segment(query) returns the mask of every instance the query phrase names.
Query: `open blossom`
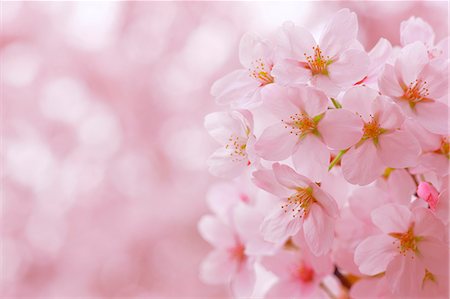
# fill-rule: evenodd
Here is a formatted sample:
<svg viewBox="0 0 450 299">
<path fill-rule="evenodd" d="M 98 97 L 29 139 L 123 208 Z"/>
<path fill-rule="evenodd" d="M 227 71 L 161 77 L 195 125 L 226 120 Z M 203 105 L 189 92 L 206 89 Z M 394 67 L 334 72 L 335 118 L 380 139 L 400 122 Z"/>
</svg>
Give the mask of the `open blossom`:
<svg viewBox="0 0 450 299">
<path fill-rule="evenodd" d="M 430 59 L 439 58 L 448 58 L 448 37 L 442 39 L 439 43 L 435 44 L 435 34 L 433 28 L 426 22 L 422 19 L 417 17 L 412 16 L 408 20 L 404 21 L 400 24 L 400 40 L 403 47 L 407 45 L 418 41 L 422 42 L 425 46 L 427 50 L 428 55 Z"/>
<path fill-rule="evenodd" d="M 303 246 L 304 242 L 297 244 L 291 241 L 290 245 L 286 246 L 282 249 L 278 251 L 277 255 L 264 257 L 262 261 L 262 265 L 278 277 L 278 281 L 273 284 L 264 298 L 328 298 L 326 294 L 319 288 L 322 279 L 333 272 L 333 266 L 329 256 L 315 257 L 309 250 L 307 246 Z"/>
<path fill-rule="evenodd" d="M 335 96 L 343 87 L 347 87 L 363 79 L 367 74 L 369 62 L 369 58 L 356 39 L 358 28 L 357 16 L 347 9 L 342 9 L 336 13 L 324 29 L 318 43 L 316 42 L 310 32 L 289 22 L 284 24 L 279 34 L 277 43 L 280 53 L 280 60 L 274 67 L 272 72 L 280 84 L 287 84 L 310 83 L 315 86 L 322 89 L 330 96 Z"/>
<path fill-rule="evenodd" d="M 245 204 L 241 203 L 235 205 L 230 211 L 229 218 L 227 222 L 217 216 L 209 215 L 203 216 L 199 223 L 199 230 L 202 237 L 214 246 L 214 250 L 206 257 L 202 263 L 200 276 L 203 281 L 213 284 L 223 284 L 229 283 L 233 292 L 237 296 L 249 296 L 252 294 L 256 277 L 254 266 L 256 258 L 247 254 L 247 247 L 252 237 L 258 231 L 254 231 L 250 235 L 247 228 L 235 224 L 242 222 L 239 210 L 246 208 Z M 247 218 L 242 221 L 248 221 Z"/>
<path fill-rule="evenodd" d="M 205 117 L 205 126 L 211 136 L 217 140 L 223 146 L 211 155 L 207 163 L 212 174 L 223 177 L 235 177 L 242 173 L 255 159 L 251 149 L 255 138 L 253 134 L 253 118 L 251 112 L 244 110 L 235 110 L 237 111 L 211 113 Z"/>
<path fill-rule="evenodd" d="M 379 84 L 380 90 L 383 94 L 391 97 L 401 106 L 406 115 L 414 118 L 426 129 L 433 133 L 440 134 L 448 134 L 448 125 L 447 121 L 449 114 L 449 108 L 445 101 L 448 95 L 448 61 L 429 61 L 427 50 L 423 43 L 419 42 L 415 42 L 404 47 L 395 62 L 395 65 L 386 64 L 383 72 L 379 79 Z"/>
<path fill-rule="evenodd" d="M 444 242 L 445 228 L 441 221 L 434 216 L 432 212 L 425 208 L 417 208 L 411 211 L 405 206 L 394 204 L 388 204 L 374 210 L 371 215 L 373 223 L 381 230 L 382 234 L 372 236 L 363 241 L 355 250 L 355 261 L 362 273 L 369 275 L 374 275 L 384 272 L 393 294 L 400 296 L 412 296 L 420 292 L 424 282 L 431 282 L 437 285 L 447 281 L 437 281 L 437 275 L 444 275 L 447 271 L 449 248 Z"/>
<path fill-rule="evenodd" d="M 335 220 L 338 215 L 338 208 L 335 200 L 331 197 L 317 185 L 304 176 L 300 175 L 287 165 L 282 165 L 275 163 L 272 170 L 259 170 L 253 173 L 255 184 L 264 190 L 277 196 L 280 202 L 280 206 L 267 216 L 261 226 L 261 231 L 266 240 L 278 243 L 283 242 L 289 237 L 295 235 L 302 229 L 307 245 L 313 253 L 318 256 L 328 253 L 331 247 L 334 237 L 334 224 Z"/>
<path fill-rule="evenodd" d="M 367 87 L 361 86 L 350 88 L 343 96 L 343 107 L 348 109 L 358 114 L 361 118 L 363 134 L 361 140 L 347 151 L 342 158 L 342 168 L 344 177 L 351 183 L 361 185 L 369 184 L 382 174 L 387 167 L 396 168 L 401 168 L 413 166 L 417 163 L 417 159 L 420 153 L 420 146 L 414 136 L 402 127 L 405 118 L 399 107 L 388 98 L 379 95 L 377 91 Z"/>
<path fill-rule="evenodd" d="M 361 131 L 362 125 L 356 115 L 344 109 L 332 109 L 327 111 L 328 99 L 324 93 L 312 87 L 291 87 L 271 86 L 267 91 L 268 96 L 265 102 L 266 107 L 278 118 L 278 122 L 266 128 L 255 144 L 255 150 L 262 158 L 272 161 L 280 161 L 292 156 L 296 170 L 316 181 L 320 181 L 329 164 L 330 154 L 327 144 L 331 149 L 342 149 L 352 146 L 361 138 Z"/>
<path fill-rule="evenodd" d="M 239 51 L 239 60 L 244 69 L 239 69 L 232 72 L 214 83 L 211 89 L 211 94 L 215 97 L 217 104 L 231 104 L 236 108 L 251 108 L 261 104 L 261 94 L 266 86 L 274 83 L 275 79 L 273 75 L 272 70 L 274 64 L 273 47 L 270 43 L 252 34 L 246 34 L 241 39 Z"/>
</svg>

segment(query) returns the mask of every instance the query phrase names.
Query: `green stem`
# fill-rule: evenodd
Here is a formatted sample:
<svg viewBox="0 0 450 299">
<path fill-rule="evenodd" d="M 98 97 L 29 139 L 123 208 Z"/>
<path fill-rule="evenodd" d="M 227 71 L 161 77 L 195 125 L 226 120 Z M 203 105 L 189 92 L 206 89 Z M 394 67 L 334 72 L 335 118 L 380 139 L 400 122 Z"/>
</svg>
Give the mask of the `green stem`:
<svg viewBox="0 0 450 299">
<path fill-rule="evenodd" d="M 335 99 L 334 98 L 330 98 L 332 102 L 336 109 L 338 109 L 342 108 L 342 105 Z"/>
<path fill-rule="evenodd" d="M 328 172 L 329 171 L 340 161 L 342 157 L 348 150 L 349 149 L 344 149 L 346 150 L 341 150 L 335 158 L 333 159 L 328 168 Z"/>
</svg>

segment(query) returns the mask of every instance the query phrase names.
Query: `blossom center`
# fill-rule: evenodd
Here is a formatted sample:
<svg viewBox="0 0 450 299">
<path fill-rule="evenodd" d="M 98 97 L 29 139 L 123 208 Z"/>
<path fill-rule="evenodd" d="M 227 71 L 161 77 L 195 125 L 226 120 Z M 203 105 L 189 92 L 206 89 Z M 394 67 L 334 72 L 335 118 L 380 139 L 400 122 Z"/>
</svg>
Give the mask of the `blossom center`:
<svg viewBox="0 0 450 299">
<path fill-rule="evenodd" d="M 259 86 L 263 86 L 274 82 L 274 78 L 270 73 L 272 69 L 273 65 L 272 64 L 268 64 L 261 59 L 261 58 L 256 60 L 251 63 L 251 67 L 249 69 L 250 76 L 260 82 L 262 84 Z"/>
<path fill-rule="evenodd" d="M 313 281 L 315 274 L 313 269 L 304 263 L 302 262 L 298 268 L 297 271 L 296 275 L 302 282 L 307 283 Z"/>
<path fill-rule="evenodd" d="M 420 79 L 416 79 L 415 81 L 410 83 L 409 86 L 405 87 L 404 89 L 404 93 L 403 98 L 409 101 L 411 105 L 413 105 L 423 100 L 429 95 L 429 91 L 427 87 L 427 82 Z"/>
<path fill-rule="evenodd" d="M 290 134 L 294 134 L 297 136 L 302 136 L 306 134 L 311 133 L 316 130 L 317 126 L 316 122 L 310 117 L 307 114 L 303 113 L 297 113 L 295 114 L 290 116 L 288 121 L 281 120 L 285 124 L 285 128 L 286 128 L 290 130 Z"/>
<path fill-rule="evenodd" d="M 287 202 L 283 205 L 281 207 L 286 213 L 290 210 L 293 214 L 291 215 L 295 218 L 297 215 L 301 218 L 308 215 L 312 205 L 316 201 L 312 193 L 312 188 L 308 187 L 304 188 L 299 187 L 295 189 L 297 192 L 287 198 Z"/>
<path fill-rule="evenodd" d="M 310 69 L 312 73 L 312 75 L 316 75 L 320 74 L 324 75 L 328 75 L 328 71 L 327 67 L 331 62 L 331 60 L 329 56 L 324 57 L 324 56 L 319 46 L 314 46 L 313 49 L 314 52 L 313 55 L 307 55 L 305 52 L 304 54 L 307 63 L 306 67 Z"/>
<path fill-rule="evenodd" d="M 245 138 L 237 136 L 231 135 L 229 139 L 228 138 L 228 142 L 225 146 L 226 149 L 230 151 L 230 154 L 233 159 L 231 160 L 235 162 L 236 162 L 240 161 L 246 157 L 247 157 L 246 146 L 246 142 Z"/>
<path fill-rule="evenodd" d="M 421 238 L 414 235 L 414 223 L 412 223 L 409 227 L 407 231 L 408 232 L 400 233 L 390 233 L 389 235 L 394 238 L 395 238 L 394 244 L 397 243 L 397 247 L 402 255 L 406 255 L 408 251 L 413 251 L 411 252 L 415 253 L 419 250 L 418 249 L 417 245 Z"/>
<path fill-rule="evenodd" d="M 230 249 L 229 250 L 231 257 L 235 260 L 239 262 L 243 262 L 246 258 L 245 251 L 245 247 L 243 244 L 239 243 L 236 246 Z"/>
<path fill-rule="evenodd" d="M 363 139 L 376 139 L 380 135 L 383 133 L 383 129 L 380 126 L 377 120 L 372 117 L 371 121 L 364 123 L 363 130 Z"/>
</svg>

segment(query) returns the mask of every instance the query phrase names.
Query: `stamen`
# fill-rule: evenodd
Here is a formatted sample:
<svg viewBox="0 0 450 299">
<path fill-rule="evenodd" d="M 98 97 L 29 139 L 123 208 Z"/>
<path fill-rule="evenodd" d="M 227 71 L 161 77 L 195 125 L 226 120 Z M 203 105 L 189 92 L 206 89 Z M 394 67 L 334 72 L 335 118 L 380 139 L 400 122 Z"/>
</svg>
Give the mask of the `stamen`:
<svg viewBox="0 0 450 299">
<path fill-rule="evenodd" d="M 321 50 L 318 46 L 314 46 L 313 49 L 314 53 L 313 56 L 309 55 L 306 54 L 308 53 L 304 53 L 304 55 L 306 59 L 306 63 L 305 67 L 311 70 L 312 74 L 312 75 L 316 75 L 320 74 L 324 75 L 328 75 L 328 72 L 327 67 L 332 61 L 329 56 L 324 57 Z"/>
<path fill-rule="evenodd" d="M 280 120 L 285 124 L 285 128 L 289 129 L 290 130 L 290 134 L 294 134 L 301 137 L 308 133 L 311 133 L 315 131 L 317 127 L 316 122 L 310 117 L 307 114 L 303 113 L 297 113 L 295 114 L 290 116 L 288 121 L 284 121 L 286 120 Z"/>
<path fill-rule="evenodd" d="M 247 158 L 246 145 L 246 141 L 244 138 L 237 136 L 231 135 L 229 139 L 227 140 L 229 141 L 225 146 L 225 148 L 230 150 L 230 154 L 233 159 L 231 160 L 234 162 L 239 162 L 243 160 L 241 159 Z"/>
<path fill-rule="evenodd" d="M 418 249 L 417 245 L 421 238 L 414 235 L 414 223 L 412 223 L 409 227 L 407 232 L 403 233 L 390 233 L 389 235 L 394 238 L 396 239 L 393 243 L 393 244 L 397 244 L 397 248 L 402 255 L 406 256 L 408 252 L 408 251 L 412 251 L 413 253 L 417 253 Z M 414 256 L 411 257 L 414 258 Z"/>
<path fill-rule="evenodd" d="M 372 116 L 371 115 L 371 119 L 369 122 L 365 123 L 364 122 L 363 133 L 363 139 L 371 139 L 369 138 L 376 139 L 380 135 L 383 133 L 383 129 L 380 126 L 377 120 Z"/>
<path fill-rule="evenodd" d="M 250 77 L 251 77 L 255 79 L 261 83 L 260 87 L 274 82 L 274 78 L 270 73 L 273 67 L 273 64 L 267 65 L 261 58 L 256 60 L 251 63 L 251 68 L 248 69 Z"/>
<path fill-rule="evenodd" d="M 308 187 L 306 188 L 302 188 L 298 187 L 296 193 L 287 198 L 287 202 L 280 207 L 286 212 L 291 211 L 294 218 L 298 216 L 301 218 L 307 216 L 313 203 L 317 201 L 314 199 L 312 192 L 312 188 Z"/>
<path fill-rule="evenodd" d="M 429 94 L 429 91 L 427 87 L 427 82 L 420 79 L 416 79 L 415 81 L 410 83 L 409 86 L 405 87 L 404 89 L 404 93 L 403 97 L 404 99 L 409 101 L 412 107 L 417 103 L 427 98 Z"/>
</svg>

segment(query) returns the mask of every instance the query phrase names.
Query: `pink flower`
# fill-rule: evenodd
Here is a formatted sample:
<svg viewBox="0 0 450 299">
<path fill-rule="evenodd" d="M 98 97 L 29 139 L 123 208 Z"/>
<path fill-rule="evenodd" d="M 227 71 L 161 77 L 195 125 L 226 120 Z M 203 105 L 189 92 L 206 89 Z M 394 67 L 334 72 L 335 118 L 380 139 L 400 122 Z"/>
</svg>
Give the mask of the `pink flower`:
<svg viewBox="0 0 450 299">
<path fill-rule="evenodd" d="M 373 85 L 377 86 L 377 80 L 380 74 L 384 68 L 384 65 L 391 56 L 393 51 L 392 50 L 392 46 L 390 42 L 384 38 L 380 38 L 376 45 L 370 50 L 368 54 L 370 61 L 368 69 L 367 76 L 353 85 L 364 84 L 372 86 Z"/>
<path fill-rule="evenodd" d="M 266 217 L 261 226 L 261 231 L 266 240 L 278 243 L 284 242 L 287 238 L 296 234 L 303 228 L 304 237 L 308 246 L 313 253 L 318 256 L 328 253 L 331 247 L 334 237 L 334 224 L 335 220 L 338 215 L 338 208 L 334 199 L 332 198 L 317 185 L 304 176 L 300 175 L 288 166 L 275 163 L 273 166 L 273 171 L 267 170 L 260 170 L 253 173 L 255 185 L 279 197 L 281 208 L 274 210 L 271 214 Z"/>
<path fill-rule="evenodd" d="M 300 172 L 316 181 L 320 181 L 329 166 L 330 155 L 327 145 L 334 149 L 343 149 L 351 146 L 357 142 L 362 136 L 361 130 L 362 124 L 356 115 L 344 109 L 335 109 L 327 110 L 328 99 L 324 93 L 312 87 L 283 87 L 275 85 L 267 88 L 265 102 L 266 107 L 277 117 L 279 121 L 265 129 L 255 145 L 255 150 L 262 158 L 272 161 L 281 161 L 292 155 L 295 168 Z"/>
<path fill-rule="evenodd" d="M 293 243 L 294 249 L 281 249 L 276 255 L 263 258 L 262 263 L 263 266 L 277 276 L 278 279 L 276 283 L 272 285 L 265 297 L 266 298 L 327 298 L 323 291 L 319 289 L 319 285 L 325 277 L 333 272 L 333 266 L 329 256 L 316 257 L 310 253 L 307 247 L 303 247 L 301 243 L 299 248 Z"/>
<path fill-rule="evenodd" d="M 289 22 L 284 24 L 278 35 L 278 49 L 281 59 L 274 67 L 272 72 L 280 84 L 288 84 L 309 83 L 324 90 L 328 95 L 335 96 L 341 89 L 361 80 L 367 75 L 369 60 L 368 55 L 362 49 L 356 39 L 358 28 L 357 16 L 347 9 L 342 9 L 336 13 L 324 29 L 317 44 L 310 32 Z"/>
<path fill-rule="evenodd" d="M 429 206 L 432 211 L 435 211 L 439 198 L 439 194 L 437 190 L 432 185 L 427 182 L 422 182 L 418 185 L 417 189 L 417 193 L 420 198 L 427 202 Z"/>
<path fill-rule="evenodd" d="M 437 284 L 447 283 L 447 281 L 437 281 L 437 276 L 447 272 L 449 250 L 448 246 L 443 242 L 446 230 L 442 222 L 435 217 L 431 211 L 425 208 L 416 208 L 412 212 L 404 206 L 395 204 L 388 204 L 374 210 L 371 215 L 372 221 L 384 234 L 372 236 L 363 241 L 355 250 L 355 262 L 363 274 L 374 275 L 384 272 L 388 283 L 394 295 L 399 296 L 412 296 L 418 293 L 421 289 L 425 280 L 430 280 Z"/>
<path fill-rule="evenodd" d="M 440 135 L 436 135 L 428 137 L 428 142 L 429 146 L 422 154 L 419 158 L 419 165 L 414 168 L 414 173 L 421 173 L 429 171 L 435 172 L 438 176 L 443 176 L 449 173 L 450 148 L 449 141 L 448 137 Z"/>
<path fill-rule="evenodd" d="M 343 107 L 348 109 L 359 115 L 363 124 L 362 129 L 362 138 L 357 144 L 349 149 L 344 155 L 342 159 L 342 168 L 344 177 L 351 183 L 361 185 L 365 185 L 373 181 L 382 174 L 387 167 L 394 168 L 401 168 L 413 166 L 417 163 L 417 159 L 420 153 L 420 146 L 416 139 L 409 132 L 402 128 L 403 123 L 405 118 L 398 106 L 388 98 L 379 95 L 378 92 L 370 88 L 362 86 L 358 86 L 350 89 L 344 94 L 342 103 Z"/>
<path fill-rule="evenodd" d="M 219 112 L 208 114 L 205 118 L 204 124 L 210 135 L 218 141 L 222 145 L 209 159 L 207 163 L 210 171 L 213 175 L 229 178 L 235 177 L 241 174 L 256 159 L 252 153 L 252 148 L 255 138 L 253 134 L 253 118 L 251 113 L 246 110 L 237 110 L 229 112 Z"/>
<path fill-rule="evenodd" d="M 200 276 L 203 281 L 210 284 L 225 284 L 229 283 L 235 296 L 249 296 L 252 294 L 256 278 L 255 269 L 254 270 L 255 257 L 248 254 L 247 248 L 254 236 L 258 231 L 254 230 L 249 234 L 249 227 L 241 225 L 244 222 L 251 223 L 256 218 L 246 219 L 242 219 L 242 216 L 248 215 L 246 211 L 241 211 L 247 209 L 247 205 L 243 203 L 238 203 L 230 211 L 228 222 L 216 216 L 208 215 L 202 217 L 199 223 L 198 228 L 202 237 L 212 245 L 214 249 L 204 260 L 201 265 L 201 271 Z M 256 227 L 260 224 L 259 220 L 256 224 L 250 227 Z"/>
<path fill-rule="evenodd" d="M 427 49 L 427 52 L 430 59 L 437 58 L 442 58 L 446 59 L 448 56 L 448 37 L 441 40 L 438 44 L 434 44 L 435 39 L 435 35 L 434 31 L 430 25 L 422 19 L 417 17 L 412 16 L 408 20 L 404 21 L 400 24 L 400 37 L 401 45 L 404 46 L 419 41 L 423 43 Z"/>
<path fill-rule="evenodd" d="M 236 70 L 225 76 L 214 83 L 211 89 L 211 94 L 215 97 L 218 104 L 231 104 L 236 108 L 251 108 L 261 104 L 261 94 L 264 88 L 275 81 L 272 71 L 274 60 L 272 46 L 267 42 L 252 34 L 247 34 L 242 37 L 240 44 L 239 53 L 240 64 L 245 68 Z"/>
<path fill-rule="evenodd" d="M 447 121 L 449 113 L 449 108 L 445 101 L 448 91 L 448 62 L 444 61 L 436 62 L 430 62 L 428 56 L 426 48 L 422 42 L 415 42 L 404 47 L 395 62 L 395 65 L 386 64 L 383 72 L 378 81 L 379 86 L 382 93 L 391 97 L 399 104 L 407 115 L 414 118 L 425 128 L 431 132 L 438 134 L 447 134 L 448 130 L 448 125 Z"/>
</svg>

